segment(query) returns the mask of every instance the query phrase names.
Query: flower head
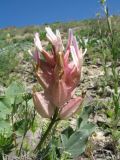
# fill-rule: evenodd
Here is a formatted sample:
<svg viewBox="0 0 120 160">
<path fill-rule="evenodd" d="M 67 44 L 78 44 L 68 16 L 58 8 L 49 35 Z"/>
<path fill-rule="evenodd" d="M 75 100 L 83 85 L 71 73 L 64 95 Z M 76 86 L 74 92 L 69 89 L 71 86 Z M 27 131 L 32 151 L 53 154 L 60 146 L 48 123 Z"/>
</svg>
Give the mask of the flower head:
<svg viewBox="0 0 120 160">
<path fill-rule="evenodd" d="M 44 94 L 43 92 L 37 92 L 33 93 L 33 98 L 35 106 L 37 110 L 41 115 L 42 117 L 46 117 L 48 118 L 52 117 L 54 113 L 56 108 L 58 108 L 59 112 L 59 117 L 63 118 L 67 118 L 77 110 L 82 101 L 81 97 L 72 98 L 73 95 L 76 87 L 78 86 L 80 79 L 81 71 L 83 60 L 83 54 L 82 49 L 79 49 L 78 44 L 76 39 L 73 35 L 73 33 L 71 29 L 69 31 L 68 41 L 67 45 L 66 50 L 64 48 L 59 30 L 56 30 L 56 34 L 52 31 L 50 27 L 46 27 L 46 35 L 48 39 L 52 46 L 52 50 L 49 54 L 42 46 L 39 36 L 38 32 L 35 35 L 34 41 L 36 49 L 34 54 L 33 57 L 36 63 L 35 73 L 39 83 L 40 83 L 44 90 Z"/>
</svg>

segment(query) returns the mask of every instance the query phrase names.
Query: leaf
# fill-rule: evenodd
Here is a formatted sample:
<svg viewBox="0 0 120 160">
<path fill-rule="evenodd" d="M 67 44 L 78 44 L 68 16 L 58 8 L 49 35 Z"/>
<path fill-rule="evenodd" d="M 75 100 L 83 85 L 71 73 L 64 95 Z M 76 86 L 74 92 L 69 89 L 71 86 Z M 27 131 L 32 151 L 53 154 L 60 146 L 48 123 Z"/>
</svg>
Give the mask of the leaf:
<svg viewBox="0 0 120 160">
<path fill-rule="evenodd" d="M 2 120 L 0 120 L 0 133 L 2 133 L 11 134 L 12 132 L 12 128 L 9 122 Z"/>
<path fill-rule="evenodd" d="M 68 142 L 68 138 L 65 136 L 67 135 L 61 134 L 61 139 L 63 147 L 65 148 L 65 147 Z"/>
<path fill-rule="evenodd" d="M 16 130 L 18 134 L 23 134 L 26 129 L 27 129 L 28 121 L 27 121 L 24 119 L 23 119 L 19 121 L 15 123 L 14 122 L 14 126 L 15 132 Z"/>
<path fill-rule="evenodd" d="M 111 119 L 113 118 L 114 114 L 113 110 L 107 110 L 106 113 Z"/>
<path fill-rule="evenodd" d="M 1 100 L 4 104 L 6 106 L 9 108 L 11 107 L 10 101 L 10 97 L 8 97 L 4 96 Z"/>
<path fill-rule="evenodd" d="M 5 96 L 10 98 L 10 102 L 8 103 L 13 104 L 15 103 L 13 102 L 17 103 L 20 103 L 22 100 L 23 93 L 25 92 L 23 85 L 21 83 L 13 82 L 12 82 L 10 86 L 6 89 L 5 94 Z"/>
<path fill-rule="evenodd" d="M 93 108 L 89 106 L 85 106 L 87 107 L 84 107 L 81 113 L 79 118 L 78 119 L 77 124 L 77 128 L 81 128 L 80 127 L 85 125 L 88 121 L 89 116 L 93 109 Z"/>
<path fill-rule="evenodd" d="M 11 112 L 11 108 L 7 107 L 4 102 L 5 101 L 1 102 L 3 101 L 0 101 L 0 118 L 2 119 L 6 119 L 6 115 L 10 114 Z"/>
<path fill-rule="evenodd" d="M 65 151 L 71 154 L 72 157 L 77 157 L 82 154 L 85 150 L 86 145 L 88 137 L 88 132 L 78 131 L 79 132 L 75 132 L 75 133 L 71 135 L 70 140 L 69 138 L 68 142 L 65 147 Z"/>
<path fill-rule="evenodd" d="M 32 123 L 30 129 L 32 132 L 32 133 L 36 133 L 35 132 L 38 128 L 39 126 L 37 122 L 37 121 L 34 120 L 34 123 Z"/>
<path fill-rule="evenodd" d="M 62 133 L 61 138 L 62 142 L 65 152 L 69 153 L 71 156 L 71 157 L 75 158 L 81 155 L 85 150 L 88 140 L 89 137 L 95 129 L 95 125 L 92 123 L 88 121 L 90 113 L 92 108 L 91 109 L 88 105 L 87 107 L 84 107 L 83 111 L 82 111 L 78 120 L 78 125 L 76 130 L 74 132 L 73 129 L 70 127 L 69 127 L 63 132 Z"/>
<path fill-rule="evenodd" d="M 90 122 L 86 123 L 86 125 L 82 126 L 81 126 L 79 130 L 85 131 L 83 130 L 88 131 L 89 137 L 94 131 L 96 126 L 94 126 L 96 125 Z"/>
<path fill-rule="evenodd" d="M 75 157 L 73 158 L 80 156 L 85 150 L 87 142 L 89 137 L 95 129 L 95 125 L 91 123 L 88 123 L 78 131 L 76 131 L 71 135 L 69 139 L 66 140 L 64 136 L 63 137 L 63 144 L 66 152 L 70 153 L 72 157 Z"/>
<path fill-rule="evenodd" d="M 73 129 L 69 126 L 69 127 L 62 131 L 61 136 L 61 138 L 64 148 L 67 143 L 70 136 L 74 133 Z"/>
<path fill-rule="evenodd" d="M 63 134 L 68 138 L 72 135 L 74 131 L 73 132 L 73 128 L 69 126 L 70 127 L 68 127 L 64 130 L 62 131 L 62 135 Z"/>
<path fill-rule="evenodd" d="M 31 99 L 28 101 L 28 105 L 30 109 L 33 109 L 34 108 L 33 99 Z"/>
</svg>

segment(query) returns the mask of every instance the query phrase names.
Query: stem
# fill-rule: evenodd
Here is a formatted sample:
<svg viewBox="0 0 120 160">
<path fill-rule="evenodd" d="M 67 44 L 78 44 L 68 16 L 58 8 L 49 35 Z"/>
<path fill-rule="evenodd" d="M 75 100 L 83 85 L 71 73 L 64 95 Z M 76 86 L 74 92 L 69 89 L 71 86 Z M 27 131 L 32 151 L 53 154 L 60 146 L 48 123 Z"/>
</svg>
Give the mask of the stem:
<svg viewBox="0 0 120 160">
<path fill-rule="evenodd" d="M 13 135 L 14 145 L 16 146 L 17 145 L 16 140 L 16 136 L 14 126 L 14 110 L 16 103 L 15 105 L 15 101 L 12 107 L 14 108 L 12 108 L 11 119 L 12 125 Z"/>
<path fill-rule="evenodd" d="M 25 101 L 26 105 L 25 106 L 25 127 L 24 134 L 23 135 L 21 144 L 18 155 L 20 156 L 23 145 L 24 139 L 28 130 L 28 122 L 29 124 L 27 115 L 28 113 L 27 112 L 28 104 L 26 99 Z"/>
<path fill-rule="evenodd" d="M 18 156 L 20 156 L 23 145 L 24 140 L 28 130 L 29 130 L 31 126 L 34 122 L 35 116 L 35 111 L 31 122 L 29 122 L 28 115 L 28 109 L 27 111 L 28 107 L 28 102 L 26 99 L 26 106 L 25 110 L 26 108 L 25 113 L 25 122 L 26 120 L 24 134 L 23 135 L 21 145 L 19 151 Z"/>
<path fill-rule="evenodd" d="M 54 125 L 58 120 L 57 118 L 58 112 L 59 111 L 56 111 L 52 119 L 51 120 L 51 121 L 47 129 L 41 139 L 34 151 L 35 153 L 41 149 L 42 145 L 48 136 L 49 133 Z"/>
</svg>

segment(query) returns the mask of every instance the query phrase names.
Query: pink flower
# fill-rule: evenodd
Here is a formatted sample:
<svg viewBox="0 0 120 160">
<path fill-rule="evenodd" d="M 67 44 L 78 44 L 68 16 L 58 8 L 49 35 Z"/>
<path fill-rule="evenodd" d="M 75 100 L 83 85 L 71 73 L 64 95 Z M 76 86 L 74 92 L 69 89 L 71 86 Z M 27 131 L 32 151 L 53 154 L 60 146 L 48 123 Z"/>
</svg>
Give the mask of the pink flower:
<svg viewBox="0 0 120 160">
<path fill-rule="evenodd" d="M 43 92 L 35 92 L 33 95 L 33 101 L 35 105 L 35 107 L 37 111 L 42 117 L 47 118 L 51 118 L 53 116 L 56 109 L 56 108 L 47 98 Z M 79 108 L 79 107 L 83 100 L 83 98 L 79 97 L 75 97 L 77 98 L 72 98 L 65 104 L 60 108 L 59 109 L 59 118 L 61 119 L 65 119 L 69 117 L 76 112 Z"/>
<path fill-rule="evenodd" d="M 39 113 L 42 117 L 49 118 L 53 116 L 56 109 L 57 107 L 59 111 L 59 117 L 62 119 L 67 118 L 77 111 L 79 107 L 79 106 L 82 102 L 83 98 L 80 97 L 72 98 L 76 87 L 78 86 L 80 79 L 82 65 L 83 61 L 83 57 L 84 53 L 83 54 L 82 49 L 79 49 L 77 41 L 75 37 L 74 37 L 71 28 L 69 31 L 68 43 L 67 44 L 66 51 L 64 48 L 59 30 L 56 30 L 56 34 L 55 35 L 51 29 L 52 28 L 46 27 L 46 35 L 49 41 L 52 45 L 52 51 L 49 53 L 43 48 L 38 33 L 35 34 L 35 38 L 34 39 L 36 50 L 33 56 L 34 59 L 36 63 L 35 73 L 39 83 L 40 83 L 44 90 L 44 92 L 37 92 L 33 93 L 33 99 L 35 106 L 35 107 Z"/>
</svg>

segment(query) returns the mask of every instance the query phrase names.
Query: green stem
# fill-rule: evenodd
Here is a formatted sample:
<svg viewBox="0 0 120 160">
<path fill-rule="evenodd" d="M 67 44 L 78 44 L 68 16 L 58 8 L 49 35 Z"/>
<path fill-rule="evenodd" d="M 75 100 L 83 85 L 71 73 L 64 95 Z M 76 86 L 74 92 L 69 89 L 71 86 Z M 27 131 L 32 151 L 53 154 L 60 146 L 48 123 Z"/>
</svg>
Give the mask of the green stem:
<svg viewBox="0 0 120 160">
<path fill-rule="evenodd" d="M 28 109 L 28 104 L 26 99 L 25 101 L 26 105 L 25 106 L 25 126 L 24 133 L 22 139 L 21 145 L 19 151 L 18 156 L 20 156 L 23 145 L 24 139 L 28 130 L 28 122 L 29 124 L 27 113 L 28 115 L 27 107 Z"/>
<path fill-rule="evenodd" d="M 41 139 L 34 151 L 35 153 L 39 151 L 41 149 L 42 145 L 46 139 L 48 137 L 49 133 L 54 125 L 58 120 L 57 118 L 58 112 L 59 111 L 56 111 L 52 119 L 51 120 L 51 121 L 47 129 Z"/>
<path fill-rule="evenodd" d="M 32 119 L 31 123 L 28 118 L 28 109 L 27 111 L 28 107 L 28 100 L 25 100 L 26 104 L 25 108 L 26 106 L 25 111 L 25 120 L 26 124 L 25 122 L 25 128 L 22 139 L 21 145 L 19 151 L 18 156 L 20 156 L 23 145 L 24 140 L 28 130 L 30 129 L 31 125 L 33 125 L 35 118 L 35 111 L 33 116 Z"/>
</svg>

